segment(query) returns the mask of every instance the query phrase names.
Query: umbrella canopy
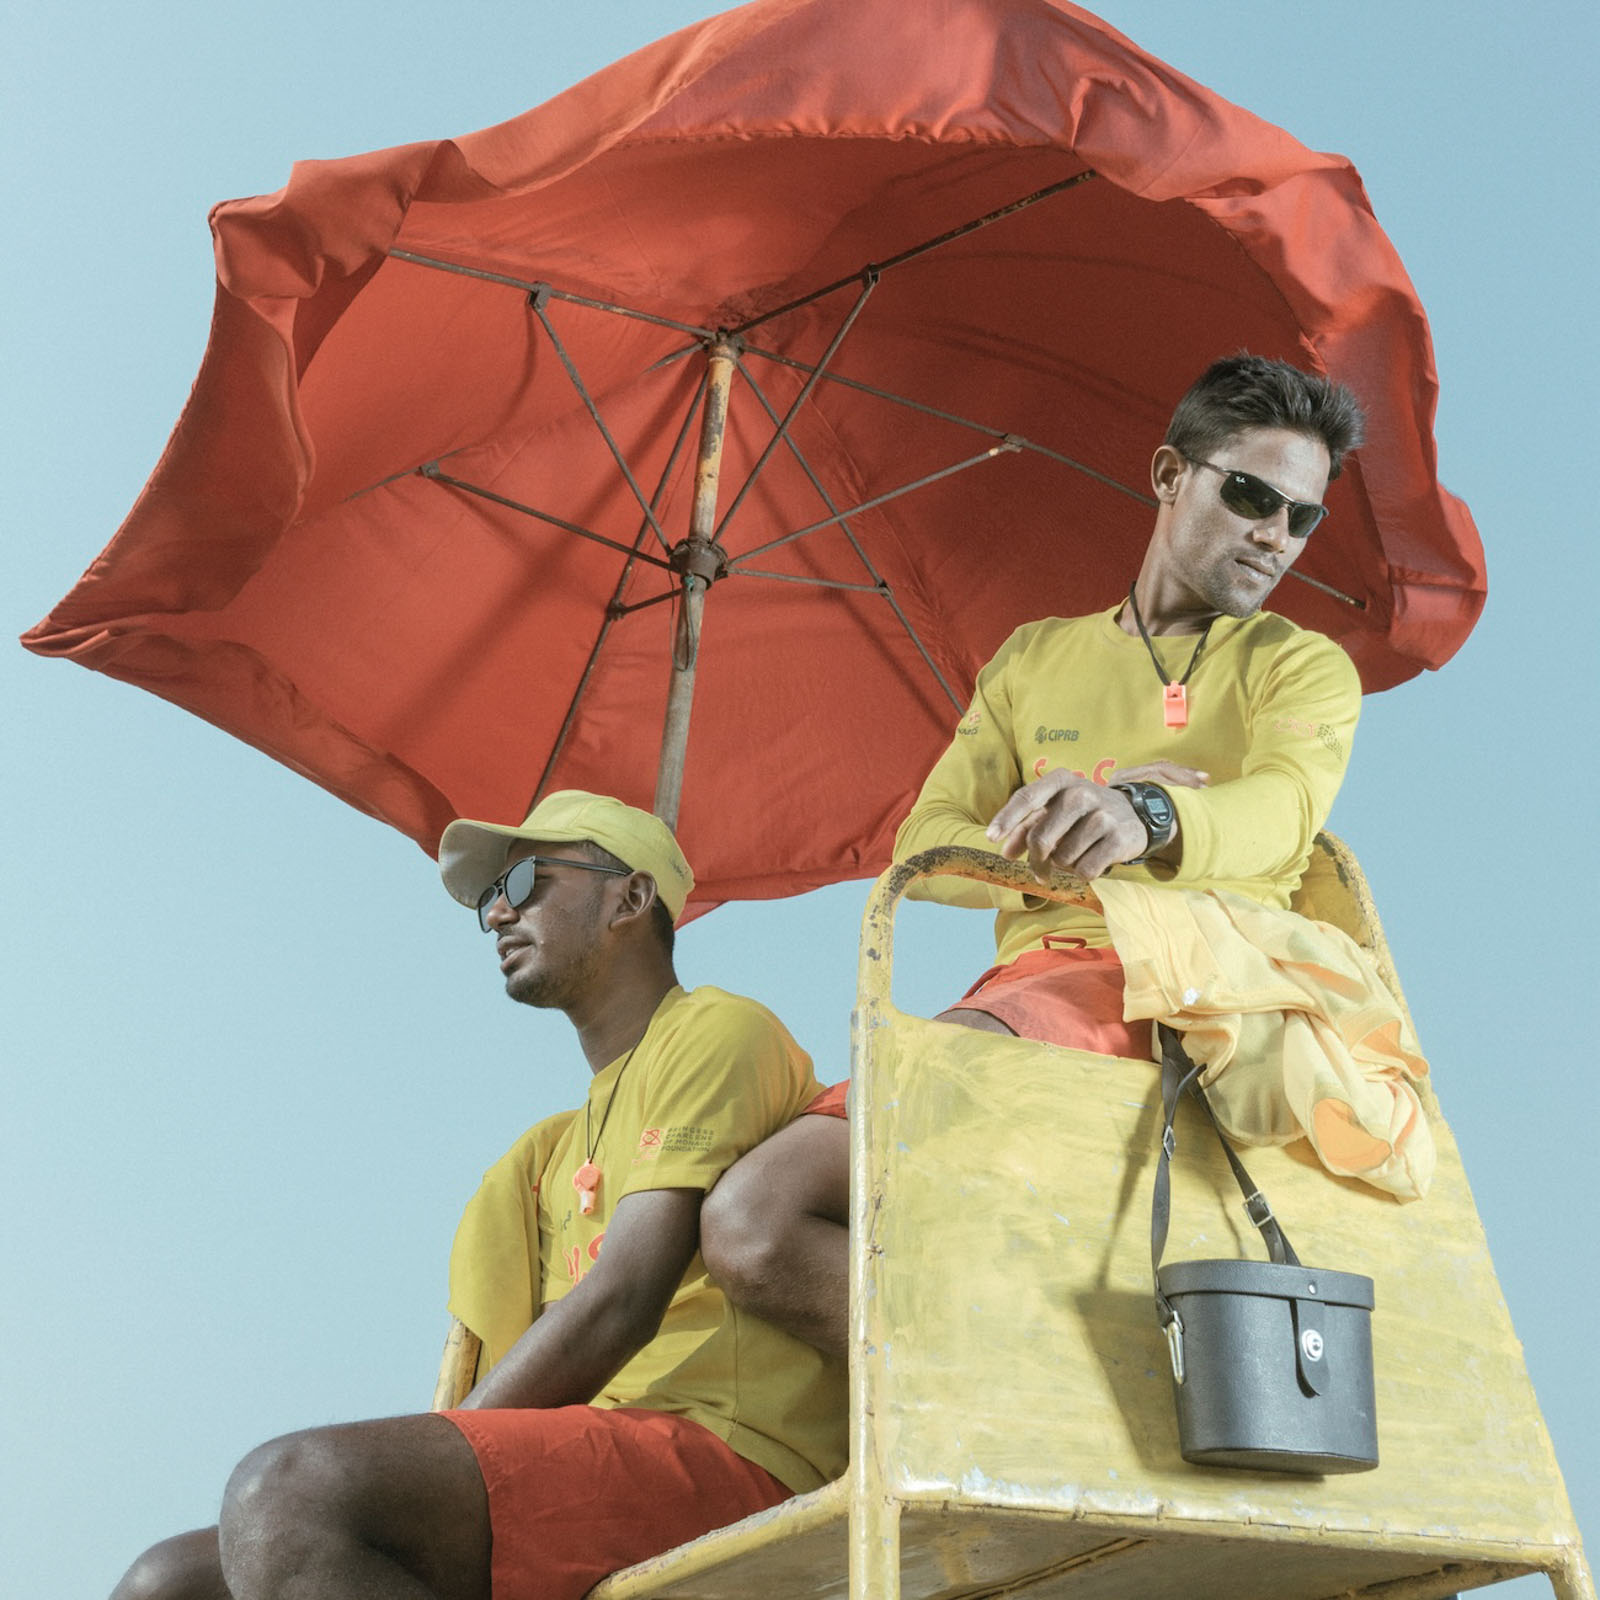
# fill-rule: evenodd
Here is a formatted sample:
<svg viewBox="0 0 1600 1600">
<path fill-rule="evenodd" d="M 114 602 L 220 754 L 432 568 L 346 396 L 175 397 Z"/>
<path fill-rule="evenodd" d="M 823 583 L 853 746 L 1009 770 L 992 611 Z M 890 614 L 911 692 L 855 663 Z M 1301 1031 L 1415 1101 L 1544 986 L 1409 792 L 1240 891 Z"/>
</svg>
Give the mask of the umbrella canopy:
<svg viewBox="0 0 1600 1600">
<path fill-rule="evenodd" d="M 679 829 L 706 901 L 790 893 L 875 869 L 988 655 L 1019 621 L 1107 606 L 1127 588 L 1151 523 L 1147 465 L 1175 399 L 1213 356 L 1240 347 L 1286 357 L 1350 383 L 1369 409 L 1371 441 L 1330 492 L 1331 515 L 1273 605 L 1344 642 L 1372 690 L 1448 660 L 1482 609 L 1483 553 L 1467 511 L 1434 480 L 1432 355 L 1422 309 L 1352 170 L 1192 84 L 1086 13 L 1052 0 L 765 0 L 672 35 L 514 121 L 457 139 L 296 166 L 284 191 L 213 211 L 219 284 L 210 343 L 194 392 L 158 468 L 113 543 L 25 643 L 152 689 L 245 739 L 432 848 L 453 815 L 516 819 L 545 788 L 586 786 L 650 804 L 671 673 L 697 675 Z"/>
</svg>

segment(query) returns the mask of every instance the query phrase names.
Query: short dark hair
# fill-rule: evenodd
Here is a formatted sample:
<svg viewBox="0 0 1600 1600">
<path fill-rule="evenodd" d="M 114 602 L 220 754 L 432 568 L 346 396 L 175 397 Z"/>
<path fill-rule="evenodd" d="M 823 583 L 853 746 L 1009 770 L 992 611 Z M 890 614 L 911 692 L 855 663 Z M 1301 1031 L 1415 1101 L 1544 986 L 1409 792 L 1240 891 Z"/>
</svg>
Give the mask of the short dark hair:
<svg viewBox="0 0 1600 1600">
<path fill-rule="evenodd" d="M 651 925 L 664 954 L 671 959 L 675 943 L 675 929 L 672 915 L 660 897 L 659 890 L 651 908 Z M 599 865 L 610 866 L 629 873 L 635 870 L 617 856 L 592 841 L 586 840 L 579 842 L 578 848 Z"/>
<path fill-rule="evenodd" d="M 1250 428 L 1279 428 L 1319 437 L 1329 451 L 1329 480 L 1339 476 L 1345 454 L 1359 447 L 1364 437 L 1365 418 L 1359 402 L 1348 388 L 1326 377 L 1304 371 L 1285 362 L 1242 352 L 1213 362 L 1177 404 L 1163 442 L 1190 460 L 1207 458 L 1228 440 Z"/>
</svg>

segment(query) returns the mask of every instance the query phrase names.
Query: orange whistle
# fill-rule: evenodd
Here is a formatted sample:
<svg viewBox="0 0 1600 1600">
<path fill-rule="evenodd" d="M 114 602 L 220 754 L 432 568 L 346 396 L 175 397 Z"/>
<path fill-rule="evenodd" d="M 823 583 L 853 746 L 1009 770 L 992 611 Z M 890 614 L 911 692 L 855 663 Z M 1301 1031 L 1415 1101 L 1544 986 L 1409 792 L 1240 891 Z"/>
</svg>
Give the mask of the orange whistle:
<svg viewBox="0 0 1600 1600">
<path fill-rule="evenodd" d="M 1179 683 L 1169 683 L 1164 686 L 1163 697 L 1163 712 L 1165 726 L 1169 728 L 1184 728 L 1188 721 L 1188 711 L 1186 685 Z"/>
</svg>

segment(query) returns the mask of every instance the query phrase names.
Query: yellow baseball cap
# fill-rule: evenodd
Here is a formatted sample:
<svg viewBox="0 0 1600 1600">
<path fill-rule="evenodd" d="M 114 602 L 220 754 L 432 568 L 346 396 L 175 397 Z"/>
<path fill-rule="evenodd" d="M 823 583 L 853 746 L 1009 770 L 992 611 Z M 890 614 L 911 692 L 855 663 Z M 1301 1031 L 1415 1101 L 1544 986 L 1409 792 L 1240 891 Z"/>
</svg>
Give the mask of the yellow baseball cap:
<svg viewBox="0 0 1600 1600">
<path fill-rule="evenodd" d="M 647 873 L 655 880 L 658 896 L 674 920 L 678 919 L 694 886 L 694 875 L 671 831 L 661 819 L 611 797 L 578 790 L 563 790 L 544 796 L 520 825 L 501 825 L 459 818 L 447 826 L 440 842 L 439 865 L 445 888 L 457 902 L 475 909 L 480 895 L 504 870 L 509 841 L 591 842 L 608 851 L 633 870 Z"/>
</svg>

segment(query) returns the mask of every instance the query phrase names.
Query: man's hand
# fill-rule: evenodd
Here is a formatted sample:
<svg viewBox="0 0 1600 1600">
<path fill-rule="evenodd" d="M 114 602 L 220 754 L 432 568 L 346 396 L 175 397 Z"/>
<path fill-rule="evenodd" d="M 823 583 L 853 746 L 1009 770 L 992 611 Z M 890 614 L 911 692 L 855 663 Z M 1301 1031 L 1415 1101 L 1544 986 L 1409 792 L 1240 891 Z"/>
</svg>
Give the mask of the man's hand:
<svg viewBox="0 0 1600 1600">
<path fill-rule="evenodd" d="M 1017 859 L 1026 853 L 1035 879 L 1046 883 L 1052 870 L 1073 872 L 1090 881 L 1115 865 L 1141 855 L 1148 843 L 1147 835 L 1125 794 L 1065 771 L 1054 771 L 1018 790 L 992 819 L 986 832 L 1005 859 Z M 1202 788 L 1210 775 L 1172 762 L 1160 761 L 1115 773 L 1117 781 L 1139 781 Z"/>
<path fill-rule="evenodd" d="M 1209 786 L 1210 773 L 1165 760 L 1159 760 L 1143 765 L 1113 771 L 1112 780 L 1118 783 L 1129 783 L 1139 781 L 1153 783 L 1165 788 L 1176 786 L 1199 788 Z"/>
<path fill-rule="evenodd" d="M 1147 844 L 1146 834 L 1125 795 L 1065 771 L 1054 771 L 1016 791 L 990 822 L 987 833 L 1005 859 L 1016 860 L 1026 853 L 1034 878 L 1046 883 L 1053 869 L 1074 872 L 1088 880 L 1099 876 L 1111 866 L 1140 854 Z"/>
</svg>

